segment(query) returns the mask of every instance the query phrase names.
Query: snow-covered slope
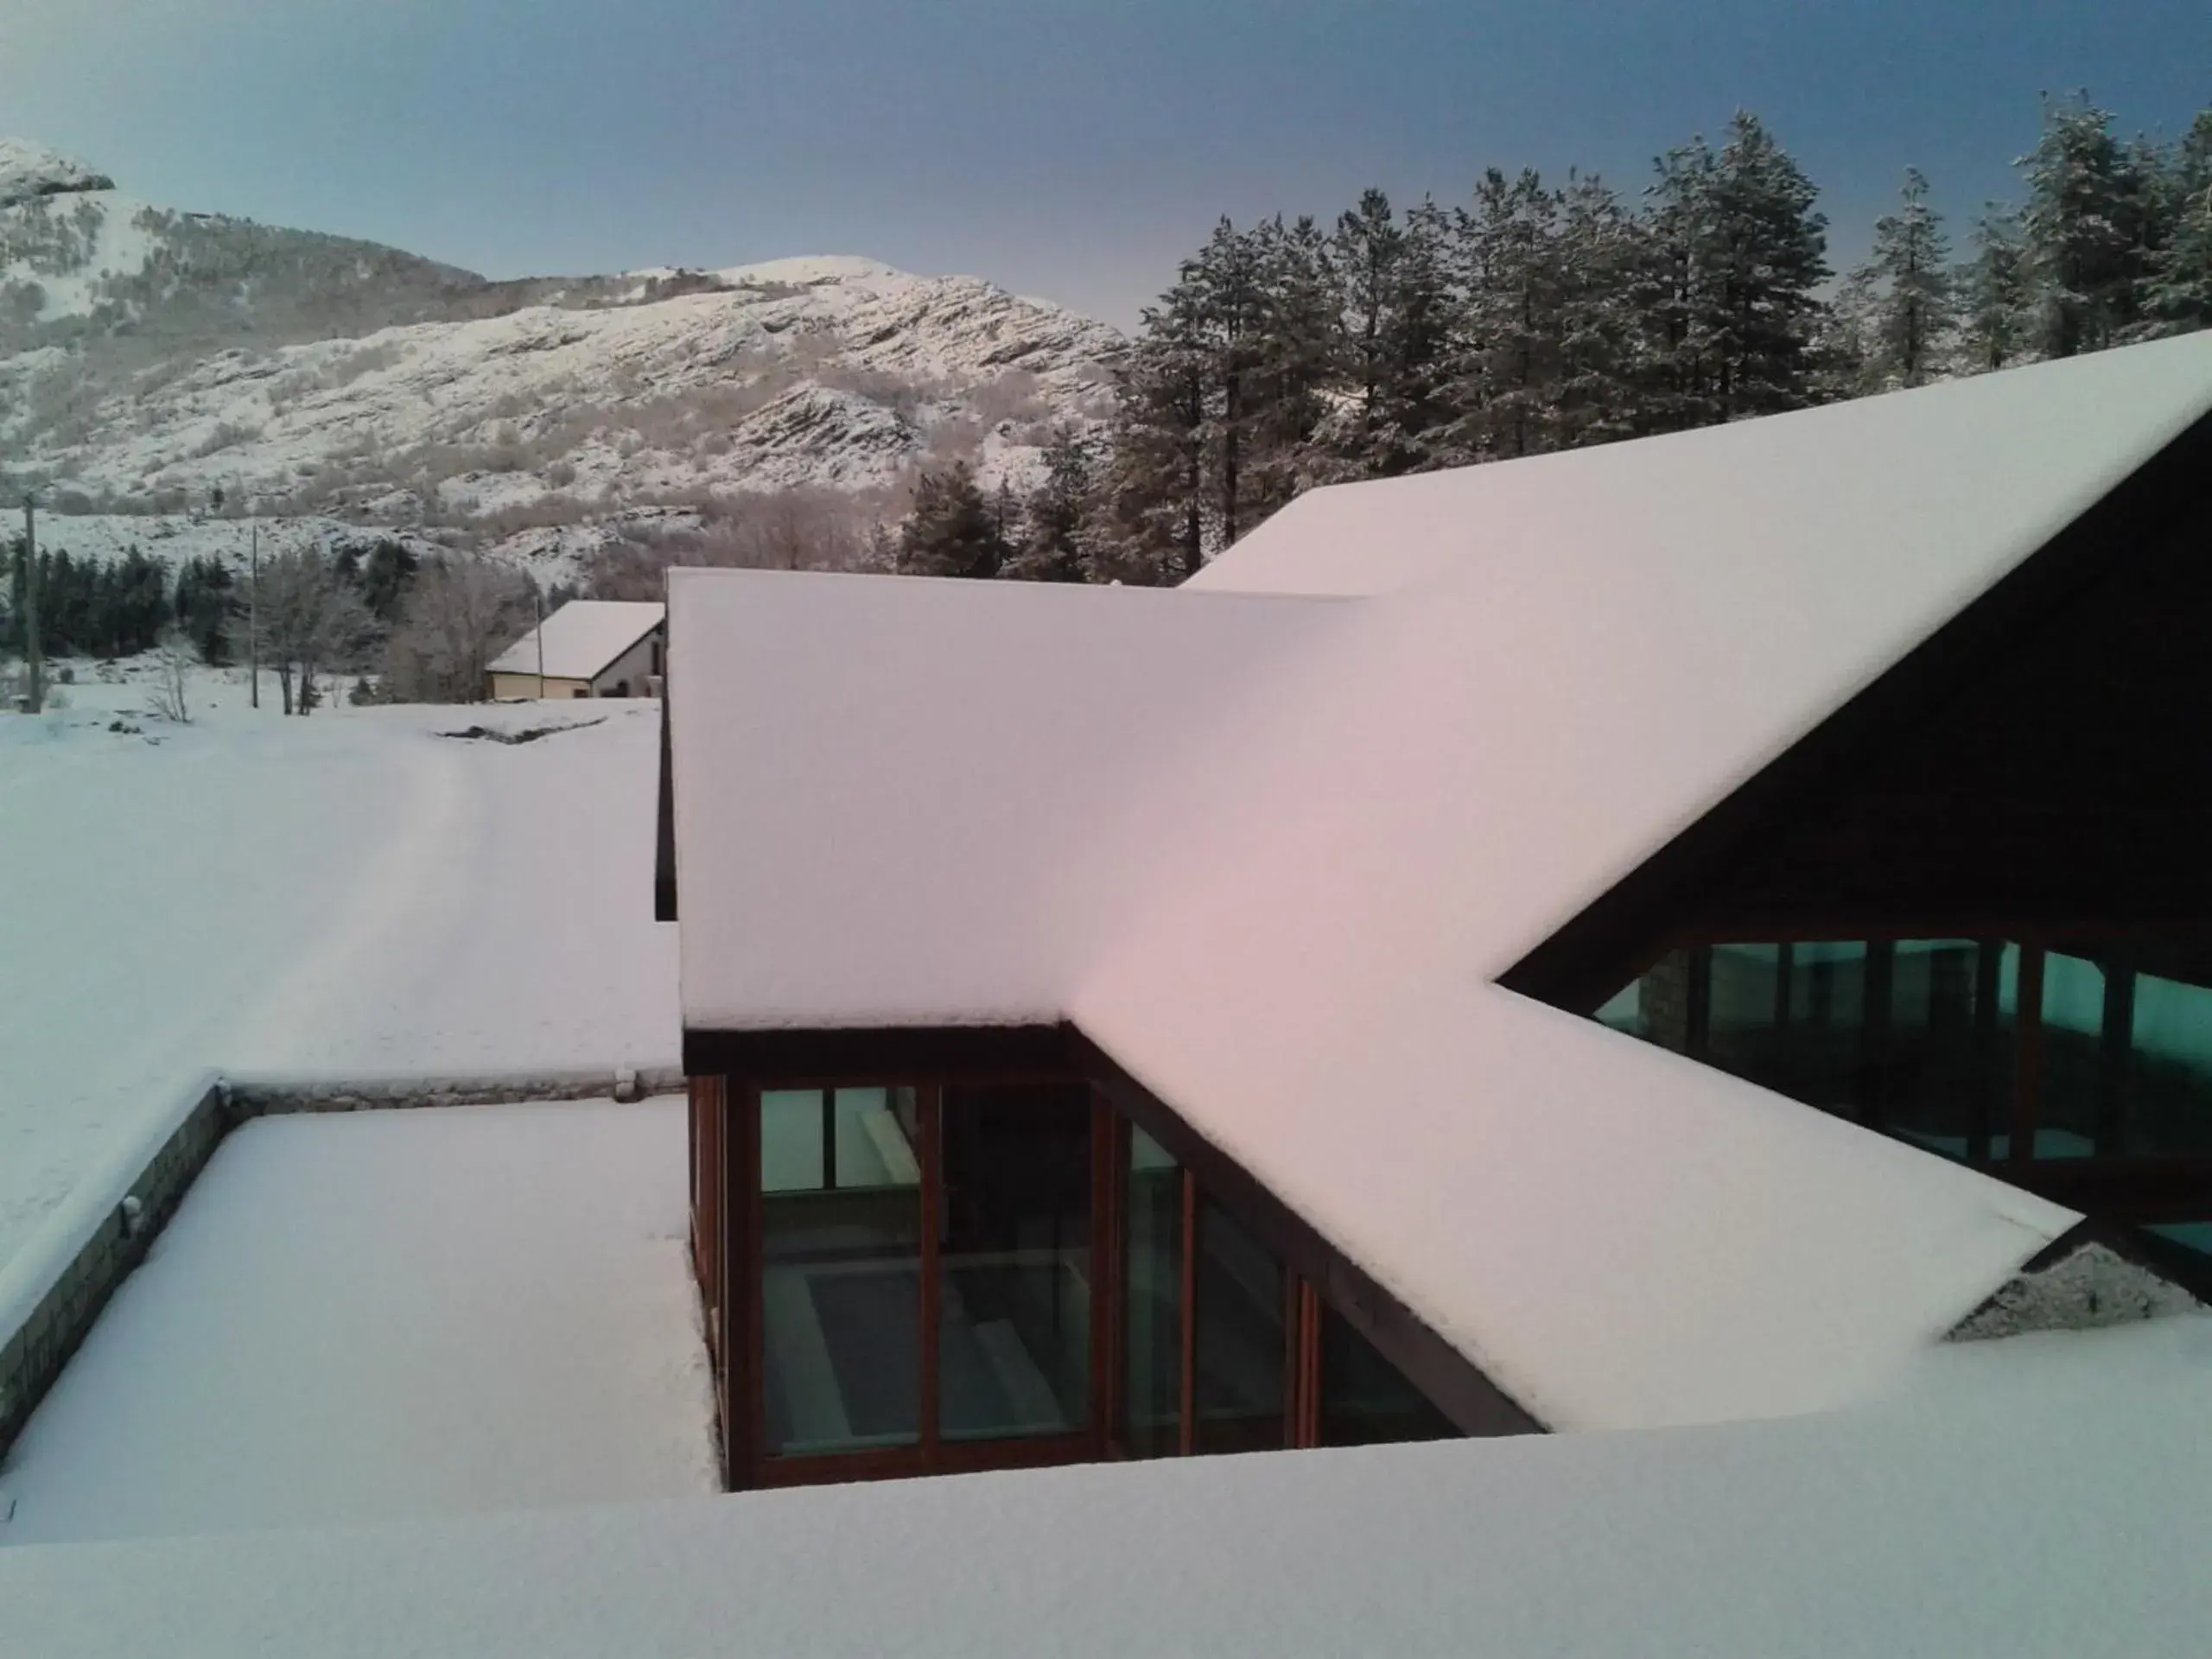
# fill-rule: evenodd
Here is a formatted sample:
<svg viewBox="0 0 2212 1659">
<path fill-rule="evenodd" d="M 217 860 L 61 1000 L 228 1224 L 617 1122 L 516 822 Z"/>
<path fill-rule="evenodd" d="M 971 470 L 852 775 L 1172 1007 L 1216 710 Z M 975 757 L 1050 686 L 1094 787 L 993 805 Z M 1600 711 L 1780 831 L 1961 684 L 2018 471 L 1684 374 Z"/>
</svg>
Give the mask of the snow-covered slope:
<svg viewBox="0 0 2212 1659">
<path fill-rule="evenodd" d="M 105 176 L 29 143 L 0 140 L 0 467 L 44 486 L 57 513 L 179 514 L 206 506 L 214 491 L 280 518 L 319 513 L 493 546 L 570 575 L 581 558 L 642 516 L 697 511 L 754 492 L 804 490 L 878 512 L 918 467 L 968 458 L 988 482 L 1030 477 L 1054 425 L 1094 422 L 1107 408 L 1106 363 L 1122 343 L 1111 327 L 969 276 L 916 276 L 864 257 L 796 257 L 712 271 L 645 270 L 609 276 L 495 282 L 375 245 L 158 207 L 117 192 Z"/>
</svg>

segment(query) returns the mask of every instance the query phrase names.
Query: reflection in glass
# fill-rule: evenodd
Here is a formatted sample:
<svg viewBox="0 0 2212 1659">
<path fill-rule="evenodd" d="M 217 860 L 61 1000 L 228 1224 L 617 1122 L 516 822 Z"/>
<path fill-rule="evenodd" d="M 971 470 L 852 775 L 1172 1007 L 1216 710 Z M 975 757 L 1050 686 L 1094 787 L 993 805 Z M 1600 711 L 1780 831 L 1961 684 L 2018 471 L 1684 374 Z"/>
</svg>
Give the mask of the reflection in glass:
<svg viewBox="0 0 2212 1659">
<path fill-rule="evenodd" d="M 1281 1263 L 1209 1198 L 1199 1204 L 1195 1281 L 1195 1448 L 1201 1452 L 1271 1449 L 1285 1445 L 1286 1281 Z"/>
<path fill-rule="evenodd" d="M 1346 1446 L 1456 1438 L 1460 1432 L 1402 1374 L 1335 1310 L 1323 1304 L 1321 1325 L 1319 1445 Z"/>
<path fill-rule="evenodd" d="M 1183 1172 L 1164 1148 L 1134 1124 L 1128 1126 L 1126 1214 L 1123 1446 L 1134 1456 L 1171 1455 L 1178 1450 L 1180 1404 Z"/>
<path fill-rule="evenodd" d="M 2100 1124 L 2120 1086 L 2125 1052 L 2112 1057 L 2119 1065 L 2107 1066 L 2104 1034 L 2109 983 L 2102 963 L 2054 950 L 2044 956 L 2042 1002 L 2041 1064 L 2034 1156 L 2049 1159 L 2089 1156 L 2098 1150 Z"/>
<path fill-rule="evenodd" d="M 2212 988 L 2143 972 L 2134 976 L 2123 1149 L 2129 1154 L 2212 1154 Z"/>
<path fill-rule="evenodd" d="M 941 1432 L 947 1440 L 1017 1437 L 1082 1430 L 1089 1421 L 1090 1337 L 1091 1105 L 1084 1085 L 949 1088 L 944 1092 L 941 1137 L 944 1186 L 939 1372 Z"/>
<path fill-rule="evenodd" d="M 1886 1046 L 1875 1068 L 1884 1123 L 1894 1132 L 1948 1155 L 1979 1160 L 2004 1155 L 2007 1149 L 2018 1034 L 2018 997 L 2020 948 L 2014 944 L 1961 939 L 1899 940 L 1892 948 L 1891 1011 L 1885 1029 Z"/>
<path fill-rule="evenodd" d="M 913 1444 L 919 1433 L 920 1188 L 912 1127 L 918 1122 L 912 1089 L 764 1090 L 760 1096 L 763 1376 L 766 1445 L 772 1456 L 804 1456 Z"/>
<path fill-rule="evenodd" d="M 1719 944 L 1711 950 L 1707 1058 L 1714 1065 L 1808 1103 L 1856 1116 L 1864 1081 L 1867 947 L 1862 941 Z"/>
</svg>

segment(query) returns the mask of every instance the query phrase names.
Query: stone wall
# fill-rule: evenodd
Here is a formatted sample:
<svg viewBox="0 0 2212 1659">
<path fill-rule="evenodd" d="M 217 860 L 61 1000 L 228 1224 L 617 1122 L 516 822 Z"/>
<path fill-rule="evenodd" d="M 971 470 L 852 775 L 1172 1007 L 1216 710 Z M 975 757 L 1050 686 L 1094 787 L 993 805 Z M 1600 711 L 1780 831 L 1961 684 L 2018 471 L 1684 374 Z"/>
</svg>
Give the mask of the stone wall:
<svg viewBox="0 0 2212 1659">
<path fill-rule="evenodd" d="M 93 1325 L 117 1286 L 140 1261 L 232 1124 L 218 1084 L 210 1083 L 156 1146 L 134 1181 L 62 1265 L 15 1330 L 0 1330 L 0 1457 L 4 1453 Z"/>
<path fill-rule="evenodd" d="M 413 1077 L 350 1081 L 272 1077 L 213 1077 L 197 1087 L 145 1151 L 83 1184 L 16 1259 L 0 1265 L 0 1459 L 89 1332 L 114 1290 L 141 1260 L 224 1136 L 244 1121 L 269 1115 L 613 1097 L 626 1101 L 685 1089 L 680 1070 L 553 1071 L 490 1077 Z"/>
</svg>

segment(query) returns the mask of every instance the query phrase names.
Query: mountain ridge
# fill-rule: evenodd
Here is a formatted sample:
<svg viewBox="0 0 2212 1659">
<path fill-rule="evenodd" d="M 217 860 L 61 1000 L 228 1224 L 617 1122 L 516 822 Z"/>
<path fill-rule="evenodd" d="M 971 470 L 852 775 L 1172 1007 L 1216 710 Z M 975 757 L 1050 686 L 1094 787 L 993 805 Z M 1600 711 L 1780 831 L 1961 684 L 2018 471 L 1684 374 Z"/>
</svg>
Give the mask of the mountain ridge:
<svg viewBox="0 0 2212 1659">
<path fill-rule="evenodd" d="M 189 557 L 175 529 L 219 511 L 338 523 L 489 551 L 574 578 L 594 550 L 642 518 L 664 523 L 773 492 L 804 492 L 877 519 L 896 517 L 918 470 L 965 460 L 987 483 L 1028 484 L 1055 429 L 1087 429 L 1105 417 L 1120 334 L 1107 325 L 971 276 L 918 276 L 862 255 L 803 256 L 703 270 L 660 267 L 599 276 L 496 280 L 376 244 L 162 207 L 119 192 L 106 174 L 22 140 L 0 140 L 0 471 L 38 488 L 60 513 L 168 521 L 163 545 Z"/>
</svg>

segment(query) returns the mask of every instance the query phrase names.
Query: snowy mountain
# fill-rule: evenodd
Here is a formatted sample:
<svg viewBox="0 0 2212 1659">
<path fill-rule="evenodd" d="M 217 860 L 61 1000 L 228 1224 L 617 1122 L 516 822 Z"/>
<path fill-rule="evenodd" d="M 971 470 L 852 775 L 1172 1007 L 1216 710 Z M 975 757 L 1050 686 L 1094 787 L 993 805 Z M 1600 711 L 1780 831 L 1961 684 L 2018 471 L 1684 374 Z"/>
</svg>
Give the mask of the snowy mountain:
<svg viewBox="0 0 2212 1659">
<path fill-rule="evenodd" d="M 58 514 L 124 520 L 77 537 L 109 544 L 141 523 L 174 556 L 201 550 L 197 526 L 219 487 L 226 512 L 402 530 L 435 540 L 486 546 L 569 573 L 592 549 L 642 521 L 689 520 L 750 493 L 797 489 L 848 496 L 864 512 L 895 511 L 899 488 L 918 467 L 965 457 L 986 480 L 1028 479 L 1055 424 L 1089 425 L 1107 410 L 1106 367 L 1122 341 L 1109 327 L 969 276 L 918 277 L 861 257 L 797 258 L 709 271 L 647 270 L 615 276 L 497 282 L 376 245 L 156 207 L 118 192 L 105 175 L 22 140 L 0 140 L 0 469 L 41 485 Z"/>
</svg>

